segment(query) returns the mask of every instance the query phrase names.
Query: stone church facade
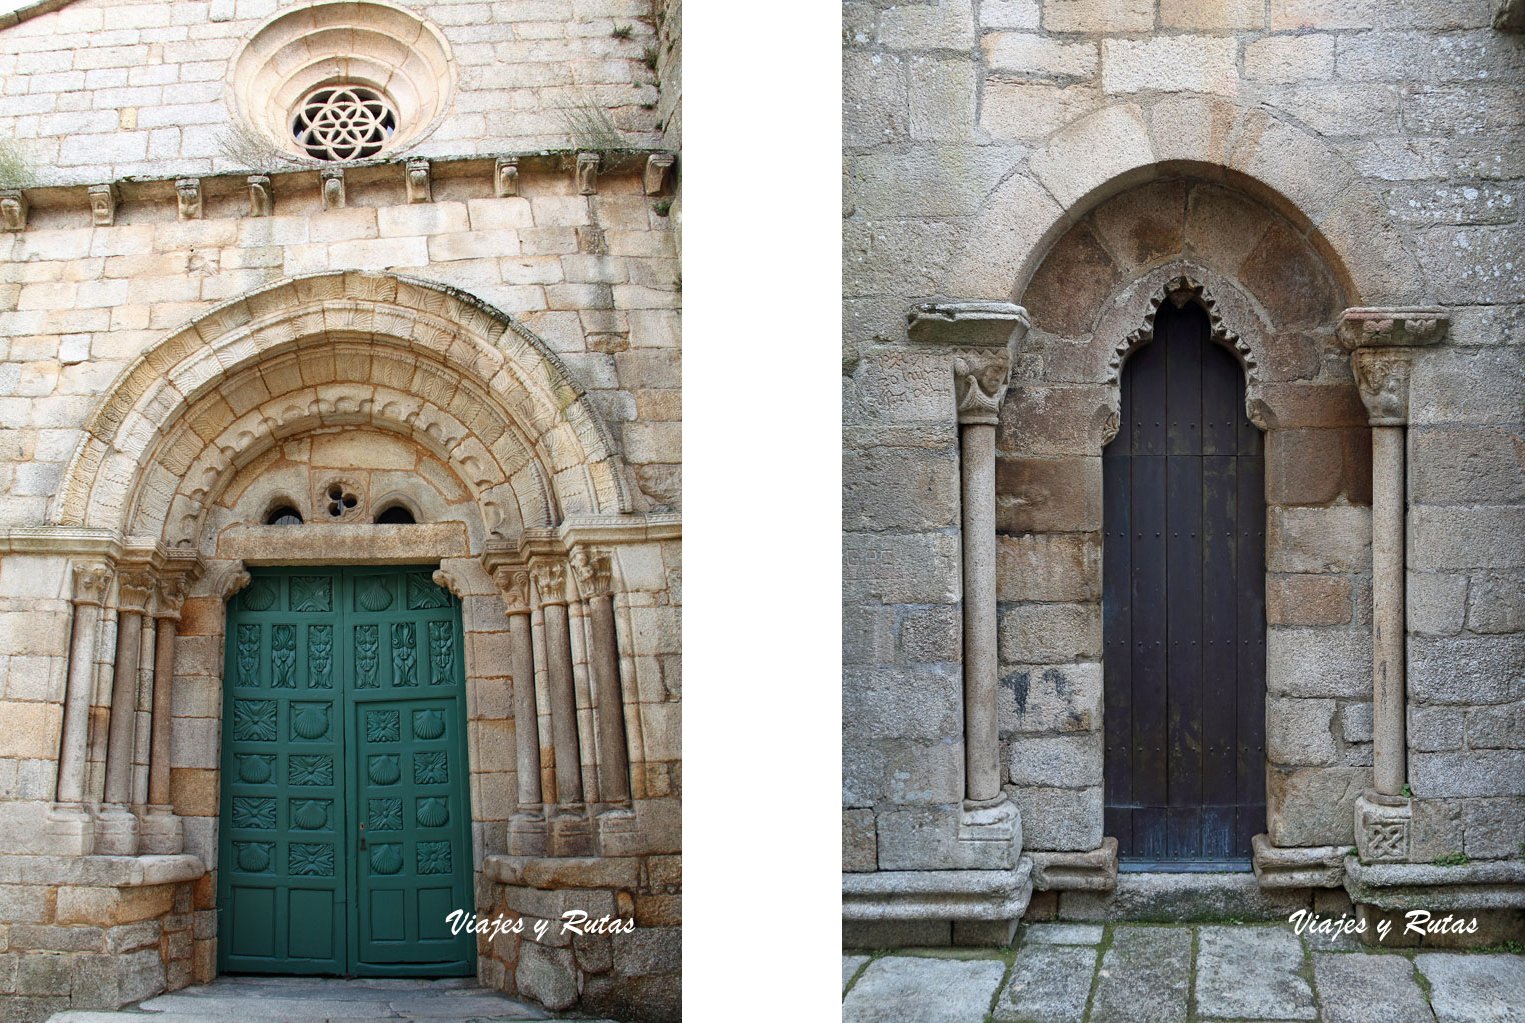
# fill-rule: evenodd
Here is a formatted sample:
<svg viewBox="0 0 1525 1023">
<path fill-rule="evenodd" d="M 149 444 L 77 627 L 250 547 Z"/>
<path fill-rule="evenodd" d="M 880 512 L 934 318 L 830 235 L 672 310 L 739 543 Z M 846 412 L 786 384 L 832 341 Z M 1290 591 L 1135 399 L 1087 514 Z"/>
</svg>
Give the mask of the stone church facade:
<svg viewBox="0 0 1525 1023">
<path fill-rule="evenodd" d="M 679 230 L 680 4 L 661 0 L 493 3 L 242 0 L 45 2 L 23 6 L 0 26 L 0 267 L 0 1019 L 37 1021 L 62 1008 L 114 1007 L 228 972 L 463 975 L 553 1007 L 632 1019 L 677 1019 L 681 912 Z M 548 934 L 450 935 L 447 910 L 551 922 Z M 631 934 L 562 930 L 566 912 L 635 922 Z"/>
<path fill-rule="evenodd" d="M 844 482 L 843 921 L 847 946 L 1005 943 L 1019 918 L 1285 916 L 1297 908 L 1379 915 L 1418 908 L 1480 916 L 1492 937 L 1519 937 L 1525 898 L 1525 287 L 1525 46 L 1518 2 L 941 0 L 923 3 L 848 2 L 844 8 Z"/>
</svg>

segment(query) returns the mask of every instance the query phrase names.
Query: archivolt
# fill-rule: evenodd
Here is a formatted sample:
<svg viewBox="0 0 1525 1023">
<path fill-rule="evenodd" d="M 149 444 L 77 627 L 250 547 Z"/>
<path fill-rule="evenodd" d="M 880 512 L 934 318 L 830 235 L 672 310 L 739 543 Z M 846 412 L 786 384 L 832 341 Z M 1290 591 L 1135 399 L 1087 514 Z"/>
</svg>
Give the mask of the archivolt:
<svg viewBox="0 0 1525 1023">
<path fill-rule="evenodd" d="M 463 479 L 476 488 L 489 530 L 555 523 L 567 514 L 631 512 L 630 494 L 607 430 L 559 361 L 537 337 L 485 303 L 437 284 L 387 274 L 344 272 L 294 278 L 221 305 L 154 345 L 125 370 L 90 419 L 65 476 L 53 517 L 56 523 L 160 534 L 172 542 L 186 543 L 229 467 L 245 464 L 277 438 L 320 423 L 366 420 L 413 435 L 450 460 Z"/>
</svg>

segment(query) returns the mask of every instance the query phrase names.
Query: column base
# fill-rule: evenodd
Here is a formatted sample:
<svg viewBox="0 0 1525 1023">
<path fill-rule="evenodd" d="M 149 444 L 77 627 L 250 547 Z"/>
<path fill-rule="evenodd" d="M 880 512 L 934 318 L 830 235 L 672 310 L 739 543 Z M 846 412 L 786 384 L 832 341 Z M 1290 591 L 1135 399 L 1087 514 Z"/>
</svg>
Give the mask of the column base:
<svg viewBox="0 0 1525 1023">
<path fill-rule="evenodd" d="M 1022 826 L 1019 808 L 1004 794 L 996 799 L 983 801 L 965 800 L 958 826 L 957 840 L 959 848 L 958 867 L 965 869 L 1016 869 L 1021 861 L 1022 843 Z"/>
<path fill-rule="evenodd" d="M 556 813 L 547 821 L 550 855 L 560 857 L 593 855 L 593 830 L 581 805 L 574 807 L 558 807 Z"/>
<path fill-rule="evenodd" d="M 139 850 L 145 854 L 180 854 L 183 850 L 183 828 L 182 821 L 169 806 L 151 805 L 146 808 L 140 824 Z"/>
<path fill-rule="evenodd" d="M 1356 845 L 1360 860 L 1365 863 L 1382 862 L 1408 862 L 1410 855 L 1410 827 L 1412 816 L 1412 804 L 1408 798 L 1382 794 L 1369 789 L 1356 799 L 1354 811 Z"/>
<path fill-rule="evenodd" d="M 629 856 L 639 852 L 638 822 L 634 810 L 624 806 L 615 806 L 598 813 L 594 819 L 598 851 L 601 856 Z"/>
<path fill-rule="evenodd" d="M 56 803 L 47 813 L 45 827 L 46 841 L 49 851 L 62 856 L 87 856 L 95 852 L 95 822 L 82 803 Z"/>
<path fill-rule="evenodd" d="M 1118 870 L 1118 846 L 1116 838 L 1107 836 L 1096 850 L 1078 852 L 1028 851 L 1033 864 L 1033 881 L 1035 889 L 1045 891 L 1068 890 L 1109 891 L 1116 887 Z"/>
<path fill-rule="evenodd" d="M 508 845 L 510 854 L 516 856 L 545 856 L 547 848 L 547 826 L 543 811 L 516 813 L 510 817 L 508 827 Z"/>
<path fill-rule="evenodd" d="M 115 855 L 134 856 L 139 852 L 140 821 L 125 805 L 106 805 L 99 810 L 96 823 L 95 853 L 99 855 Z"/>
<path fill-rule="evenodd" d="M 1262 889 L 1338 888 L 1342 885 L 1345 875 L 1345 858 L 1348 846 L 1293 847 L 1278 847 L 1272 844 L 1268 835 L 1262 834 L 1252 837 L 1252 863 L 1256 879 Z"/>
</svg>

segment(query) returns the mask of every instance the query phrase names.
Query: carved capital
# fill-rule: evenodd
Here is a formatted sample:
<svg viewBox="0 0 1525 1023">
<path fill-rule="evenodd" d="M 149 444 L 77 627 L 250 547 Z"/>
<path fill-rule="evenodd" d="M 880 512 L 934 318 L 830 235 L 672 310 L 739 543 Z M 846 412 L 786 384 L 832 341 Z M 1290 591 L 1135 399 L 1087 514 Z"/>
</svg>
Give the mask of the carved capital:
<svg viewBox="0 0 1525 1023">
<path fill-rule="evenodd" d="M 579 547 L 572 552 L 571 561 L 580 590 L 585 597 L 599 597 L 611 595 L 612 563 L 609 553 L 604 550 Z"/>
<path fill-rule="evenodd" d="M 503 598 L 507 613 L 511 614 L 522 613 L 528 614 L 530 610 L 530 577 L 528 571 L 504 566 L 496 569 L 493 573 L 493 578 Z"/>
<path fill-rule="evenodd" d="M 566 604 L 566 562 L 555 559 L 538 559 L 530 565 L 530 570 L 543 605 Z"/>
<path fill-rule="evenodd" d="M 159 618 L 178 619 L 182 607 L 190 587 L 190 580 L 185 573 L 164 574 L 158 579 L 155 597 L 154 617 Z"/>
<path fill-rule="evenodd" d="M 1409 421 L 1409 383 L 1412 351 L 1405 348 L 1362 348 L 1352 353 L 1352 366 L 1361 397 L 1367 409 L 1371 426 L 1403 426 Z"/>
<path fill-rule="evenodd" d="M 112 569 L 104 562 L 80 562 L 73 565 L 73 600 L 75 604 L 99 605 L 103 604 L 112 578 Z"/>
<path fill-rule="evenodd" d="M 1342 313 L 1338 327 L 1338 340 L 1348 350 L 1368 347 L 1419 346 L 1437 343 L 1446 335 L 1449 325 L 1449 312 L 1439 307 L 1358 307 L 1347 309 Z"/>
<path fill-rule="evenodd" d="M 183 220 L 202 219 L 203 210 L 201 182 L 199 178 L 180 178 L 175 181 L 179 219 Z"/>
<path fill-rule="evenodd" d="M 92 213 L 92 221 L 95 226 L 111 226 L 114 222 L 115 211 L 118 200 L 118 191 L 113 183 L 89 185 L 87 191 Z"/>
<path fill-rule="evenodd" d="M 25 230 L 29 208 L 29 202 L 23 190 L 12 188 L 0 189 L 0 223 L 5 231 L 16 232 Z"/>
<path fill-rule="evenodd" d="M 118 605 L 121 610 L 130 613 L 145 613 L 154 590 L 156 581 L 153 573 L 145 569 L 134 569 L 121 573 L 118 582 Z"/>
<path fill-rule="evenodd" d="M 953 368 L 958 416 L 960 424 L 995 424 L 998 420 L 999 410 L 1008 386 L 1009 362 L 1005 357 L 982 360 L 955 358 Z"/>
<path fill-rule="evenodd" d="M 274 205 L 273 189 L 270 177 L 264 174 L 253 174 L 246 178 L 249 189 L 249 217 L 268 217 L 273 215 Z"/>
<path fill-rule="evenodd" d="M 341 209 L 346 207 L 346 193 L 344 173 L 343 168 L 324 168 L 320 173 L 321 181 L 321 205 L 324 210 Z"/>
<path fill-rule="evenodd" d="M 426 159 L 409 159 L 406 163 L 405 178 L 407 201 L 412 203 L 432 202 L 430 162 Z"/>
<path fill-rule="evenodd" d="M 592 195 L 597 193 L 597 178 L 601 163 L 601 158 L 599 154 L 590 152 L 579 152 L 576 156 L 576 182 L 579 194 L 584 195 Z"/>
<path fill-rule="evenodd" d="M 495 194 L 500 197 L 518 196 L 519 192 L 518 177 L 518 157 L 501 157 L 496 160 L 494 175 Z"/>
</svg>

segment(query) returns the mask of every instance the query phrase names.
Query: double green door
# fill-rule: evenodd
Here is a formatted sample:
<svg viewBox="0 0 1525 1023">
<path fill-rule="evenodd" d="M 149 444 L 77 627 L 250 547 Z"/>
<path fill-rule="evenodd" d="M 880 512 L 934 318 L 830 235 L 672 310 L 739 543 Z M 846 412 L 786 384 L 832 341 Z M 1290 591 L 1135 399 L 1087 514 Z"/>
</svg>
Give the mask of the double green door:
<svg viewBox="0 0 1525 1023">
<path fill-rule="evenodd" d="M 475 972 L 475 942 L 468 932 L 453 936 L 447 917 L 452 910 L 472 911 L 463 642 L 458 601 L 431 581 L 432 568 L 251 569 L 252 581 L 228 606 L 225 676 L 219 876 L 219 967 L 224 972 L 360 975 L 459 975 Z"/>
</svg>

